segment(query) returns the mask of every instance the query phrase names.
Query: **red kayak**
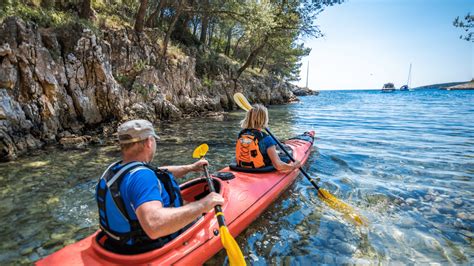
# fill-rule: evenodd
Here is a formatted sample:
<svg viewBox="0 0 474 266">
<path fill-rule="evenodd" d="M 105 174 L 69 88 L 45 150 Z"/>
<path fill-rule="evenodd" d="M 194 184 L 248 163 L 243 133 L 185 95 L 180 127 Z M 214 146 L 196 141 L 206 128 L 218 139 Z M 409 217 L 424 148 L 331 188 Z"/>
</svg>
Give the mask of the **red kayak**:
<svg viewBox="0 0 474 266">
<path fill-rule="evenodd" d="M 113 253 L 104 249 L 96 240 L 97 232 L 79 242 L 69 245 L 58 251 L 36 262 L 37 265 L 98 265 L 125 264 L 168 265 L 172 264 L 183 265 L 200 265 L 209 259 L 223 248 L 219 235 L 219 227 L 213 210 L 203 216 L 193 225 L 175 239 L 159 249 L 136 255 L 122 255 Z M 247 169 L 239 169 L 234 166 L 229 166 L 212 175 L 216 190 L 224 197 L 225 203 L 222 207 L 229 231 L 235 237 L 249 226 L 298 176 L 299 170 L 283 173 L 269 169 L 265 169 L 258 172 Z M 285 146 L 291 150 L 294 158 L 304 164 L 309 156 L 314 139 L 314 130 L 286 141 Z M 184 201 L 190 202 L 208 193 L 206 178 L 199 178 L 187 182 L 180 186 Z"/>
</svg>

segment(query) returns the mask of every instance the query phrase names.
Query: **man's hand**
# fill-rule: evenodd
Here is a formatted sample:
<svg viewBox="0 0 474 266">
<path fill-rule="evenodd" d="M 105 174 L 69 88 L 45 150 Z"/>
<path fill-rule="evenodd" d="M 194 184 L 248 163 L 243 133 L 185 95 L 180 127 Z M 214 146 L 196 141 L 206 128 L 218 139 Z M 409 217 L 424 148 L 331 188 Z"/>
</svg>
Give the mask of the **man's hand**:
<svg viewBox="0 0 474 266">
<path fill-rule="evenodd" d="M 202 171 L 204 165 L 209 165 L 208 161 L 205 159 L 201 159 L 191 164 L 190 171 L 197 172 Z"/>
<path fill-rule="evenodd" d="M 206 212 L 207 212 L 217 205 L 222 205 L 224 202 L 224 198 L 219 194 L 215 192 L 212 192 L 202 199 L 201 200 L 203 204 L 203 211 Z"/>
</svg>

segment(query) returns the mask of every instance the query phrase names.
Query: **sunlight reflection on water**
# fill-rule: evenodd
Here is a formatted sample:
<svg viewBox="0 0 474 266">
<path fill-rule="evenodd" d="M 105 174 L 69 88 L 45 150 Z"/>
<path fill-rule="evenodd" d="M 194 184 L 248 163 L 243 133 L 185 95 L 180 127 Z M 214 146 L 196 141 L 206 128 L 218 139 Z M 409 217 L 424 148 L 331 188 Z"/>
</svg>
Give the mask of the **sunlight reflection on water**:
<svg viewBox="0 0 474 266">
<path fill-rule="evenodd" d="M 421 91 L 389 94 L 365 91 L 339 91 L 335 92 L 323 92 L 318 96 L 303 97 L 301 103 L 270 107 L 270 126 L 274 134 L 283 139 L 310 129 L 316 130 L 317 138 L 314 151 L 305 166 L 309 174 L 319 179 L 319 185 L 354 207 L 370 220 L 369 228 L 358 228 L 342 219 L 341 215 L 324 205 L 317 197 L 316 191 L 304 178 L 300 178 L 244 232 L 236 238 L 248 262 L 254 265 L 279 264 L 307 264 L 313 262 L 325 264 L 432 263 L 472 264 L 474 253 L 473 231 L 474 171 L 474 92 Z M 92 233 L 97 229 L 97 209 L 94 197 L 95 182 L 107 165 L 118 159 L 119 151 L 115 146 L 96 146 L 81 150 L 66 151 L 52 148 L 12 162 L 0 164 L 0 207 L 2 240 L 0 258 L 2 264 L 28 264 Z M 243 112 L 231 112 L 223 119 L 200 118 L 156 125 L 161 138 L 154 163 L 158 165 L 191 163 L 193 149 L 202 143 L 208 143 L 210 148 L 207 158 L 211 163 L 210 171 L 216 171 L 226 166 L 232 159 L 239 120 L 243 118 Z M 220 252 L 206 264 L 226 264 L 225 252 Z M 193 173 L 188 178 L 198 177 L 200 173 Z"/>
</svg>

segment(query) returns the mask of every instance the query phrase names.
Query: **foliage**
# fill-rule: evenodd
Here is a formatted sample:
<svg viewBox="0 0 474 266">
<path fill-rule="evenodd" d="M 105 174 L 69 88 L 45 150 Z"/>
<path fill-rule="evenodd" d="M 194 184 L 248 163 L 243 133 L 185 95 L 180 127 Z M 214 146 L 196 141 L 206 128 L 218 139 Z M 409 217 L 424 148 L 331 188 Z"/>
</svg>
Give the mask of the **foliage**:
<svg viewBox="0 0 474 266">
<path fill-rule="evenodd" d="M 148 63 L 144 60 L 140 59 L 138 60 L 134 63 L 132 68 L 136 73 L 140 73 L 141 72 L 146 68 L 147 64 Z"/>
<path fill-rule="evenodd" d="M 114 75 L 115 80 L 122 85 L 122 86 L 127 87 L 131 84 L 132 79 L 126 75 L 122 74 L 116 74 L 118 75 Z"/>
<path fill-rule="evenodd" d="M 207 77 L 203 84 L 208 84 L 216 75 L 225 74 L 236 80 L 244 71 L 274 75 L 285 80 L 299 80 L 300 59 L 311 51 L 303 46 L 301 37 L 321 37 L 322 33 L 316 23 L 318 15 L 328 6 L 342 3 L 343 0 L 220 0 L 179 0 L 175 1 L 165 0 L 93 0 L 89 1 L 77 0 L 0 0 L 0 20 L 8 16 L 15 15 L 35 22 L 42 27 L 59 27 L 77 22 L 92 29 L 97 35 L 100 28 L 134 28 L 139 32 L 143 31 L 148 35 L 158 36 L 153 40 L 162 41 L 163 57 L 178 59 L 183 57 L 183 50 L 196 56 L 196 74 L 200 77 Z M 464 20 L 456 19 L 455 26 L 468 30 L 473 26 L 473 16 L 468 14 Z M 146 66 L 146 62 L 139 61 L 134 64 L 133 69 L 134 73 L 141 72 Z M 89 19 L 79 19 L 79 15 L 91 10 L 92 14 Z M 130 83 L 125 77 L 117 77 L 119 83 Z M 177 45 L 168 47 L 169 40 Z M 471 31 L 465 38 L 472 39 Z"/>
<path fill-rule="evenodd" d="M 3 21 L 4 18 L 15 15 L 20 17 L 26 21 L 32 21 L 42 27 L 55 27 L 66 24 L 70 23 L 76 19 L 74 16 L 69 13 L 54 10 L 38 8 L 26 5 L 19 3 L 15 3 L 17 4 L 12 4 L 5 7 L 0 14 L 0 21 Z"/>
<path fill-rule="evenodd" d="M 465 31 L 465 35 L 461 35 L 459 39 L 465 39 L 463 40 L 474 42 L 474 33 L 472 30 L 474 27 L 474 16 L 469 13 L 463 18 L 465 19 L 460 19 L 460 17 L 456 17 L 456 18 L 453 23 L 454 26 L 462 29 Z"/>
<path fill-rule="evenodd" d="M 209 88 L 213 86 L 213 80 L 208 78 L 209 77 L 204 77 L 202 81 L 202 85 Z"/>
</svg>

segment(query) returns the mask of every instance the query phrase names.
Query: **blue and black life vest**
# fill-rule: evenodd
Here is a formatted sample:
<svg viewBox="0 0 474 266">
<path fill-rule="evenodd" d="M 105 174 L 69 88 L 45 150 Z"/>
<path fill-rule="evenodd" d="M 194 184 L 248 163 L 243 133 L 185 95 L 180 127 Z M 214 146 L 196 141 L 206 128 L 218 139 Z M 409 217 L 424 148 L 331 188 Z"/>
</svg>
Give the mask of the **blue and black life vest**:
<svg viewBox="0 0 474 266">
<path fill-rule="evenodd" d="M 131 162 L 126 164 L 119 168 L 116 167 L 121 163 L 117 162 L 110 165 L 100 178 L 97 187 L 97 193 L 96 197 L 98 205 L 100 222 L 100 227 L 103 233 L 108 236 L 110 242 L 115 246 L 121 246 L 125 247 L 136 246 L 145 246 L 153 243 L 164 244 L 170 240 L 170 236 L 165 237 L 154 240 L 150 239 L 141 226 L 138 220 L 131 219 L 126 209 L 124 201 L 120 194 L 120 187 L 124 177 L 129 173 L 142 169 L 149 169 L 153 171 L 168 194 L 170 198 L 170 207 L 180 207 L 183 203 L 180 191 L 173 186 L 172 175 L 166 170 L 156 168 L 141 162 Z M 116 212 L 107 212 L 111 208 L 115 208 Z"/>
</svg>

